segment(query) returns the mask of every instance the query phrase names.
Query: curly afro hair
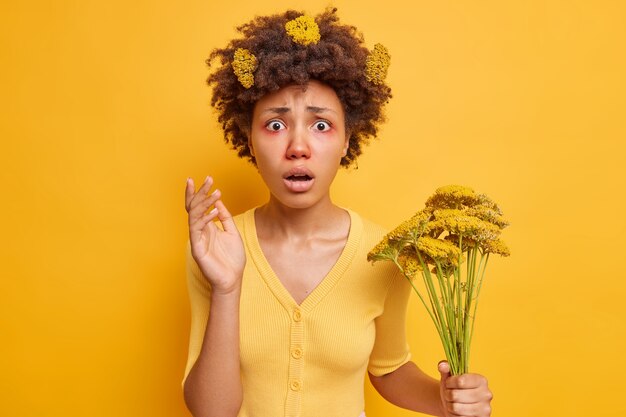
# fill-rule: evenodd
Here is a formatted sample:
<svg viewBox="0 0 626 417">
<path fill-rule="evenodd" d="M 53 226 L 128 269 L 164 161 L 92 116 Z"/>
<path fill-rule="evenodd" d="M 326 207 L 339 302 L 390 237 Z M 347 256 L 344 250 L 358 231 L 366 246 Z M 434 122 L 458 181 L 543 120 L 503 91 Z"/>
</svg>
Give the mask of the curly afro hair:
<svg viewBox="0 0 626 417">
<path fill-rule="evenodd" d="M 248 23 L 237 27 L 243 38 L 230 41 L 226 48 L 213 50 L 206 62 L 211 68 L 215 59 L 219 59 L 221 65 L 213 70 L 207 80 L 208 84 L 213 86 L 212 105 L 218 112 L 218 119 L 223 128 L 225 141 L 231 144 L 241 158 L 247 158 L 256 166 L 256 162 L 248 146 L 248 135 L 255 103 L 263 96 L 291 84 L 305 85 L 311 78 L 324 83 L 334 89 L 344 108 L 346 132 L 349 137 L 349 149 L 341 161 L 341 166 L 349 166 L 362 152 L 362 146 L 377 134 L 378 127 L 384 120 L 383 107 L 391 97 L 391 89 L 383 82 L 377 84 L 367 80 L 365 74 L 366 60 L 370 51 L 364 46 L 363 35 L 353 26 L 339 24 L 335 8 L 329 8 L 315 18 L 321 38 L 317 43 L 305 46 L 294 42 L 284 29 L 287 22 L 304 14 L 293 9 L 277 15 L 257 17 Z M 247 89 L 240 83 L 231 66 L 235 52 L 239 48 L 248 49 L 257 59 L 257 67 L 254 73 L 254 85 Z"/>
</svg>

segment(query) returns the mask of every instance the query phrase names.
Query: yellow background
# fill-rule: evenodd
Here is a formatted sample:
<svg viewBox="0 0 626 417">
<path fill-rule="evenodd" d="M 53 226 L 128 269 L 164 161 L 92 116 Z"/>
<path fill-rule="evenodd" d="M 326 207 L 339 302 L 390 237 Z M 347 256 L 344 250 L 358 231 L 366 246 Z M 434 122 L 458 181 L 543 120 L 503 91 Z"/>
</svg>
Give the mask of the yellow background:
<svg viewBox="0 0 626 417">
<path fill-rule="evenodd" d="M 278 12 L 295 2 L 169 2 L 113 1 L 3 2 L 0 24 L 1 81 L 0 164 L 1 169 L 0 416 L 186 416 L 180 385 L 186 356 L 190 314 L 184 278 L 184 246 L 187 236 L 183 191 L 188 175 L 198 181 L 212 173 L 233 213 L 263 202 L 266 196 L 255 170 L 223 145 L 220 129 L 210 108 L 204 57 L 235 35 L 234 27 L 258 13 Z M 499 201 L 512 225 L 503 234 L 514 256 L 491 261 L 479 305 L 471 369 L 487 376 L 494 395 L 494 416 L 624 416 L 623 396 L 625 363 L 624 200 L 626 155 L 625 6 L 621 1 L 414 1 L 387 0 L 374 2 L 336 1 L 342 21 L 362 29 L 368 45 L 383 42 L 393 54 L 389 80 L 394 92 L 385 128 L 359 161 L 359 169 L 340 172 L 333 189 L 334 201 L 390 228 L 414 212 L 437 186 L 453 183 L 467 184 Z M 411 298 L 408 332 L 415 362 L 433 377 L 443 353 L 433 327 L 415 296 Z M 411 415 L 384 402 L 367 386 L 367 417 Z M 327 1 L 308 1 L 306 11 L 318 13 Z"/>
</svg>

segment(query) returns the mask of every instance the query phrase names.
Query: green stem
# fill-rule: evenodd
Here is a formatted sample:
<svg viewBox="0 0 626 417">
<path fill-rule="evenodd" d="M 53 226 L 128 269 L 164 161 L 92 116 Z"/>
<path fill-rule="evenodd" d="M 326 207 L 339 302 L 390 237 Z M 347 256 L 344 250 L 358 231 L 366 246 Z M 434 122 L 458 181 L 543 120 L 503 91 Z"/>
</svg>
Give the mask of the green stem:
<svg viewBox="0 0 626 417">
<path fill-rule="evenodd" d="M 441 328 L 440 336 L 446 352 L 446 355 L 450 363 L 451 368 L 457 366 L 457 358 L 456 347 L 450 339 L 450 329 L 445 324 L 444 319 L 444 315 L 441 308 L 434 285 L 433 285 L 431 273 L 416 247 L 415 247 L 418 258 L 422 267 L 422 273 L 426 287 L 428 291 L 433 309 L 437 314 Z"/>
<path fill-rule="evenodd" d="M 453 335 L 455 331 L 456 325 L 453 312 L 450 308 L 450 301 L 448 292 L 448 288 L 449 284 L 444 281 L 443 272 L 441 265 L 437 260 L 436 262 L 437 276 L 442 297 L 443 306 L 445 311 L 446 317 L 447 328 L 450 329 L 450 333 Z M 456 342 L 453 338 L 452 343 Z"/>
<path fill-rule="evenodd" d="M 486 256 L 483 254 L 481 254 L 481 264 L 483 256 L 485 260 L 483 267 L 481 272 L 479 269 L 480 277 L 476 297 L 474 303 L 474 308 L 472 316 L 472 323 L 469 341 L 470 345 L 473 336 L 474 330 L 474 326 L 478 301 L 478 299 L 482 285 L 486 269 L 487 264 L 489 257 L 489 253 L 487 253 Z"/>
<path fill-rule="evenodd" d="M 395 264 L 402 272 L 405 277 L 409 282 L 414 291 L 418 296 L 434 323 L 436 327 L 438 332 L 441 333 L 440 328 L 440 327 L 431 310 L 425 302 L 424 298 L 414 284 L 412 278 L 407 275 L 404 271 L 404 269 L 400 266 L 396 260 L 392 260 Z"/>
<path fill-rule="evenodd" d="M 465 298 L 464 315 L 464 330 L 463 334 L 464 346 L 463 354 L 464 360 L 464 367 L 463 372 L 467 374 L 469 366 L 469 356 L 470 342 L 469 338 L 471 314 L 470 313 L 473 299 L 474 285 L 476 274 L 476 267 L 477 249 L 472 249 L 468 254 L 468 277 L 466 285 L 467 290 Z"/>
</svg>

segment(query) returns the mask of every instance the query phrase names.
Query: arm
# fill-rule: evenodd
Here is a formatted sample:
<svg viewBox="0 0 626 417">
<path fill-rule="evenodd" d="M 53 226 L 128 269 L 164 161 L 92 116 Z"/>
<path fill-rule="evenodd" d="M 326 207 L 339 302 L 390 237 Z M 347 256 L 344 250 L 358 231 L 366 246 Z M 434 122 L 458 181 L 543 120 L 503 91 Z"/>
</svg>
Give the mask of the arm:
<svg viewBox="0 0 626 417">
<path fill-rule="evenodd" d="M 192 180 L 188 180 L 185 193 L 186 209 L 189 214 L 190 251 L 187 256 L 188 274 L 192 319 L 188 373 L 184 382 L 184 397 L 186 405 L 195 417 L 207 417 L 214 416 L 225 417 L 236 416 L 241 406 L 243 393 L 240 375 L 239 342 L 239 304 L 243 271 L 245 264 L 245 253 L 240 235 L 229 212 L 221 201 L 219 189 L 208 195 L 213 180 L 209 176 L 196 194 Z M 217 218 L 222 223 L 223 231 L 212 221 Z M 213 204 L 215 209 L 205 213 Z"/>
<path fill-rule="evenodd" d="M 444 416 L 440 396 L 440 382 L 421 371 L 413 362 L 407 362 L 399 368 L 388 374 L 381 376 L 375 376 L 370 373 L 369 376 L 371 382 L 375 389 L 388 401 L 400 407 L 427 414 L 437 416 Z"/>
<path fill-rule="evenodd" d="M 487 380 L 483 375 L 469 373 L 461 375 L 450 376 L 448 362 L 441 361 L 438 367 L 441 377 L 439 381 L 427 375 L 410 361 L 391 373 L 378 377 L 370 374 L 370 380 L 377 391 L 388 401 L 400 407 L 440 417 L 453 417 L 462 416 L 489 417 L 491 413 L 490 402 L 493 396 L 487 385 Z"/>
<path fill-rule="evenodd" d="M 377 391 L 387 400 L 397 406 L 432 415 L 444 417 L 470 416 L 481 417 L 489 417 L 491 413 L 490 403 L 492 395 L 487 386 L 487 380 L 482 375 L 469 374 L 450 376 L 448 363 L 443 361 L 439 364 L 440 380 L 438 381 L 424 373 L 414 363 L 409 362 L 410 354 L 405 337 L 407 303 L 409 298 L 410 286 L 404 277 L 398 274 L 387 292 L 383 314 L 376 319 L 376 339 L 368 368 L 371 382 Z"/>
<path fill-rule="evenodd" d="M 236 416 L 240 408 L 242 400 L 242 387 L 240 377 L 239 338 L 239 289 L 229 294 L 218 294 L 212 293 L 209 317 L 200 354 L 185 380 L 184 391 L 184 398 L 187 406 L 194 417 L 207 416 Z"/>
</svg>

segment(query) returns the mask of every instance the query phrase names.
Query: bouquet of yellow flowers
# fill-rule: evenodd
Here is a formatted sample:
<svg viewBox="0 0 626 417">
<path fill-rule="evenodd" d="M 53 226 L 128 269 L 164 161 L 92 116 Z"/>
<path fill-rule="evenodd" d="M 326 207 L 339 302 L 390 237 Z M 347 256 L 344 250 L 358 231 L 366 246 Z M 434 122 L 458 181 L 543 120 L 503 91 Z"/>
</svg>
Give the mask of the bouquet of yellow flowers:
<svg viewBox="0 0 626 417">
<path fill-rule="evenodd" d="M 477 194 L 471 188 L 455 185 L 438 188 L 427 200 L 424 208 L 386 235 L 383 239 L 368 255 L 368 260 L 374 262 L 382 260 L 392 261 L 406 277 L 426 308 L 436 327 L 442 342 L 452 375 L 467 373 L 469 356 L 478 299 L 490 254 L 509 255 L 509 250 L 499 236 L 501 232 L 508 224 L 497 204 L 484 194 Z M 419 291 L 414 281 L 418 274 L 422 276 L 426 290 L 424 294 Z"/>
</svg>

